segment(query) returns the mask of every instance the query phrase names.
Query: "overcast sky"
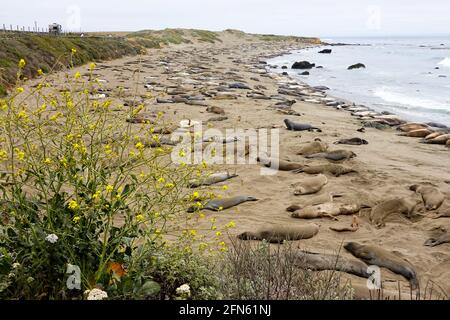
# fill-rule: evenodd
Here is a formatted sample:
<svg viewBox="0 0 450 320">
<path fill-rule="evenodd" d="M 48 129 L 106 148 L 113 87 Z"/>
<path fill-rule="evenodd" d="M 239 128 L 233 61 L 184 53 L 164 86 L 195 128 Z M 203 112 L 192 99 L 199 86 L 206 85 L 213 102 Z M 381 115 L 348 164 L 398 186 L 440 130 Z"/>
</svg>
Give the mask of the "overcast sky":
<svg viewBox="0 0 450 320">
<path fill-rule="evenodd" d="M 64 29 L 88 31 L 134 31 L 146 29 L 181 28 L 196 28 L 214 30 L 221 30 L 229 28 L 242 30 L 248 32 L 330 37 L 337 36 L 435 35 L 450 35 L 450 0 L 368 0 L 207 0 L 112 0 L 104 1 L 82 0 L 56 0 L 22 1 L 0 0 L 0 29 L 3 23 L 9 28 L 9 24 L 34 27 L 34 20 L 42 27 L 54 21 L 62 24 Z"/>
</svg>

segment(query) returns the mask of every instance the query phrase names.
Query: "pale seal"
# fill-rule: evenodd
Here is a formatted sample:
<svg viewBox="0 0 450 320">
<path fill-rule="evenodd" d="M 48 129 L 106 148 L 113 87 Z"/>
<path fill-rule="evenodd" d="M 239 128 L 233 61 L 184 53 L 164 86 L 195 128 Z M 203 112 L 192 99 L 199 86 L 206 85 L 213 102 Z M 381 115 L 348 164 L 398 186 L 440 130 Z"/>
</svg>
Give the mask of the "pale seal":
<svg viewBox="0 0 450 320">
<path fill-rule="evenodd" d="M 258 199 L 254 197 L 248 196 L 236 196 L 236 197 L 221 199 L 214 199 L 209 201 L 206 205 L 201 208 L 202 210 L 221 211 L 238 205 L 245 202 L 250 201 L 257 201 Z M 188 212 L 193 212 L 197 210 L 197 208 L 196 207 L 192 207 L 188 209 Z"/>
<path fill-rule="evenodd" d="M 445 200 L 445 196 L 441 193 L 439 189 L 430 185 L 412 185 L 411 187 L 410 185 L 410 190 L 415 191 L 415 192 L 420 194 L 422 198 L 425 205 L 426 210 L 435 210 L 439 208 Z"/>
<path fill-rule="evenodd" d="M 328 183 L 328 178 L 324 175 L 321 174 L 316 176 L 308 178 L 304 178 L 301 182 L 296 183 L 292 185 L 295 189 L 294 194 L 297 195 L 304 195 L 313 194 L 319 192 L 323 187 L 325 185 Z"/>
</svg>

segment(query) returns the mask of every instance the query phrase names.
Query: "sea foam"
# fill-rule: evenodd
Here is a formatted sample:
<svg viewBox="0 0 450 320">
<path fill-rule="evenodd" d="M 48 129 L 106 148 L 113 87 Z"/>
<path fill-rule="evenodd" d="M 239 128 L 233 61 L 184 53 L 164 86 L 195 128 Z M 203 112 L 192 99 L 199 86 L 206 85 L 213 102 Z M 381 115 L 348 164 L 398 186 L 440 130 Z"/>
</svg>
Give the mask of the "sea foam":
<svg viewBox="0 0 450 320">
<path fill-rule="evenodd" d="M 450 67 L 450 58 L 446 57 L 446 58 L 439 62 L 438 64 L 443 66 L 446 67 Z"/>
</svg>

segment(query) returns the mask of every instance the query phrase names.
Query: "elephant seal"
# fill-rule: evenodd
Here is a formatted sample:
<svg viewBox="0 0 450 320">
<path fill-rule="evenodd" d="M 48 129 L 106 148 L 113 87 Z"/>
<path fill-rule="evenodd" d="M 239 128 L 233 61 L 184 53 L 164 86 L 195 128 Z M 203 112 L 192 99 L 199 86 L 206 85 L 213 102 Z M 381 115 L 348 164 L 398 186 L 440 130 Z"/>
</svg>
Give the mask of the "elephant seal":
<svg viewBox="0 0 450 320">
<path fill-rule="evenodd" d="M 431 231 L 430 238 L 425 241 L 424 245 L 432 247 L 440 245 L 446 243 L 450 243 L 450 234 L 445 228 L 439 227 Z"/>
<path fill-rule="evenodd" d="M 330 218 L 334 220 L 338 220 L 335 216 L 344 215 L 348 215 L 357 213 L 361 210 L 361 206 L 357 204 L 345 204 L 334 202 L 330 202 L 312 206 L 308 206 L 294 212 L 290 215 L 294 218 L 307 219 L 312 219 L 325 217 Z"/>
<path fill-rule="evenodd" d="M 297 155 L 309 155 L 317 153 L 326 152 L 328 149 L 328 145 L 324 142 L 323 142 L 319 139 L 315 139 L 314 141 L 306 143 L 301 145 L 299 150 L 295 151 Z"/>
<path fill-rule="evenodd" d="M 336 161 L 346 160 L 357 156 L 354 152 L 346 150 L 336 150 L 334 151 L 326 152 L 313 154 L 305 156 L 305 157 L 309 159 L 318 158 L 324 158 L 329 160 Z"/>
<path fill-rule="evenodd" d="M 349 168 L 344 167 L 340 165 L 336 164 L 328 163 L 330 164 L 310 165 L 305 165 L 301 168 L 298 169 L 293 172 L 298 173 L 319 174 L 324 174 L 326 173 L 331 174 L 337 177 L 341 175 L 348 174 L 348 173 L 357 172 L 356 170 Z"/>
<path fill-rule="evenodd" d="M 333 202 L 334 198 L 341 197 L 342 197 L 342 195 L 333 193 L 329 192 L 331 193 L 324 193 L 313 197 L 301 204 L 293 204 L 286 208 L 287 213 L 288 212 L 293 212 L 301 209 L 308 206 L 313 206 L 325 203 L 332 202 Z"/>
<path fill-rule="evenodd" d="M 427 129 L 423 128 L 425 129 L 418 129 L 410 131 L 403 133 L 397 135 L 399 136 L 404 136 L 411 137 L 424 138 L 434 132 L 433 130 Z"/>
<path fill-rule="evenodd" d="M 369 265 L 375 265 L 386 268 L 395 273 L 402 275 L 409 280 L 412 290 L 418 289 L 419 284 L 415 270 L 409 262 L 405 259 L 392 252 L 386 250 L 380 247 L 372 245 L 364 245 L 353 242 L 349 242 L 344 245 L 344 248 L 356 257 L 360 259 Z"/>
<path fill-rule="evenodd" d="M 206 109 L 207 112 L 217 114 L 224 115 L 225 113 L 224 109 L 216 106 L 211 106 Z"/>
<path fill-rule="evenodd" d="M 419 123 L 408 123 L 401 125 L 396 129 L 405 132 L 411 131 L 415 130 L 428 128 L 429 127 L 425 124 Z"/>
<path fill-rule="evenodd" d="M 425 209 L 428 210 L 435 210 L 439 208 L 445 200 L 445 196 L 441 193 L 439 189 L 430 185 L 412 185 L 411 187 L 410 185 L 410 190 L 415 191 L 415 192 L 420 194 L 422 198 L 425 205 Z"/>
<path fill-rule="evenodd" d="M 297 123 L 292 121 L 288 119 L 285 119 L 284 122 L 288 130 L 295 131 L 305 131 L 305 130 L 310 131 L 317 130 L 319 133 L 322 130 L 309 124 Z"/>
<path fill-rule="evenodd" d="M 350 227 L 346 226 L 341 227 L 341 226 L 336 227 L 332 226 L 328 228 L 331 230 L 337 232 L 355 232 L 359 229 L 360 223 L 360 222 L 357 216 L 355 215 L 353 215 L 352 220 L 352 225 L 351 223 Z"/>
<path fill-rule="evenodd" d="M 202 186 L 209 186 L 217 183 L 222 182 L 227 180 L 239 176 L 236 174 L 231 174 L 228 172 L 222 172 L 218 173 L 215 173 L 210 175 L 204 179 L 193 179 L 189 181 L 188 186 L 191 188 L 196 188 Z"/>
<path fill-rule="evenodd" d="M 322 254 L 304 251 L 298 251 L 294 253 L 295 255 L 295 266 L 307 270 L 319 271 L 330 270 L 334 270 L 347 273 L 358 276 L 364 278 L 369 278 L 371 274 L 368 273 L 368 265 L 363 262 L 359 260 L 347 258 L 341 255 Z"/>
<path fill-rule="evenodd" d="M 442 218 L 450 218 L 450 203 L 449 201 L 445 201 L 439 208 L 439 209 L 431 218 L 435 219 Z"/>
<path fill-rule="evenodd" d="M 450 138 L 448 141 L 447 139 L 446 146 L 446 147 L 450 148 Z"/>
<path fill-rule="evenodd" d="M 434 132 L 430 134 L 425 137 L 425 140 L 430 140 L 435 138 L 439 136 L 445 134 L 441 132 Z"/>
<path fill-rule="evenodd" d="M 357 138 L 343 139 L 341 139 L 333 143 L 336 144 L 340 144 L 357 145 L 367 145 L 368 143 L 368 141 L 364 139 L 359 138 L 355 137 Z"/>
<path fill-rule="evenodd" d="M 292 241 L 305 239 L 309 239 L 315 236 L 319 231 L 319 226 L 315 224 L 308 224 L 304 225 L 270 225 L 263 227 L 259 229 L 255 232 L 244 232 L 237 236 L 242 240 L 265 240 L 271 243 L 281 243 L 284 241 Z"/>
<path fill-rule="evenodd" d="M 445 145 L 450 138 L 450 134 L 442 134 L 444 135 L 440 135 L 432 139 L 422 141 L 423 143 L 430 144 L 441 144 Z"/>
<path fill-rule="evenodd" d="M 397 198 L 385 201 L 379 204 L 372 208 L 369 221 L 377 227 L 380 228 L 385 226 L 385 219 L 389 216 L 396 213 L 401 214 L 408 215 L 406 216 L 411 217 L 417 205 L 422 203 L 422 201 L 418 199 L 414 199 L 410 197 L 408 198 Z"/>
<path fill-rule="evenodd" d="M 328 178 L 324 175 L 321 174 L 314 177 L 309 178 L 305 178 L 303 181 L 296 183 L 292 185 L 295 189 L 294 191 L 294 195 L 304 195 L 313 194 L 319 192 L 323 187 L 325 185 L 328 183 Z"/>
<path fill-rule="evenodd" d="M 250 201 L 257 201 L 258 199 L 254 197 L 248 196 L 236 196 L 236 197 L 221 199 L 216 199 L 210 200 L 202 209 L 201 207 L 202 210 L 221 211 L 238 205 L 245 202 Z M 194 212 L 198 209 L 196 207 L 192 207 L 188 209 L 188 212 Z"/>
<path fill-rule="evenodd" d="M 304 164 L 277 159 L 273 159 L 269 158 L 265 155 L 259 155 L 257 159 L 260 163 L 261 163 L 266 167 L 276 169 L 282 171 L 292 171 L 300 169 L 304 167 Z"/>
</svg>

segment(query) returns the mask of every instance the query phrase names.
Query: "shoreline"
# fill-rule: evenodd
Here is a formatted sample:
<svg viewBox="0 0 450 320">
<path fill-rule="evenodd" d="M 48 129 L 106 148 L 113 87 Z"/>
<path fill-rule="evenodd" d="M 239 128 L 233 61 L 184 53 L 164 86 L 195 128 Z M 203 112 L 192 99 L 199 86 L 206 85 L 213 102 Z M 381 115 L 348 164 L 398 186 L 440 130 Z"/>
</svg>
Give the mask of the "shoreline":
<svg viewBox="0 0 450 320">
<path fill-rule="evenodd" d="M 409 185 L 425 182 L 434 183 L 449 199 L 450 193 L 450 166 L 448 149 L 426 144 L 418 144 L 412 139 L 394 135 L 394 130 L 390 127 L 385 130 L 367 128 L 364 133 L 356 132 L 361 126 L 358 120 L 346 113 L 323 104 L 329 96 L 325 93 L 311 92 L 305 95 L 286 95 L 310 90 L 309 86 L 290 83 L 289 79 L 267 71 L 263 60 L 272 55 L 276 55 L 299 46 L 299 44 L 248 42 L 229 37 L 219 44 L 202 44 L 173 46 L 149 52 L 141 58 L 131 57 L 99 63 L 95 75 L 104 82 L 105 92 L 113 101 L 113 105 L 123 105 L 125 97 L 113 96 L 113 90 L 120 86 L 132 86 L 134 72 L 130 65 L 141 63 L 141 77 L 137 82 L 137 95 L 145 106 L 144 112 L 163 112 L 165 121 L 176 124 L 185 119 L 203 121 L 222 131 L 228 128 L 280 128 L 280 159 L 307 164 L 324 164 L 328 161 L 306 159 L 297 153 L 298 146 L 318 138 L 327 143 L 330 149 L 344 149 L 354 152 L 357 156 L 344 162 L 345 166 L 353 168 L 357 172 L 337 177 L 328 174 L 328 183 L 319 194 L 334 192 L 344 195 L 338 202 L 367 204 L 374 205 L 387 198 L 415 196 L 409 189 Z M 218 224 L 224 225 L 233 220 L 237 227 L 229 232 L 231 236 L 269 224 L 296 225 L 312 222 L 320 225 L 320 232 L 314 238 L 299 241 L 298 246 L 315 252 L 328 253 L 339 252 L 344 242 L 354 241 L 381 246 L 390 251 L 398 251 L 413 264 L 423 285 L 430 281 L 438 283 L 449 296 L 450 278 L 448 244 L 432 248 L 423 246 L 430 228 L 442 226 L 450 229 L 449 219 L 433 219 L 425 217 L 417 223 L 398 217 L 379 230 L 368 221 L 366 212 L 360 213 L 361 225 L 359 231 L 347 233 L 336 233 L 329 228 L 338 225 L 350 225 L 352 216 L 341 216 L 338 222 L 326 218 L 307 221 L 292 218 L 285 208 L 294 203 L 307 203 L 313 196 L 294 196 L 291 185 L 309 177 L 306 173 L 279 172 L 273 176 L 260 176 L 261 165 L 228 165 L 214 167 L 217 172 L 225 170 L 236 171 L 239 176 L 217 186 L 217 192 L 225 197 L 244 195 L 257 197 L 258 201 L 244 204 L 218 213 L 207 213 L 208 218 L 216 218 Z M 383 269 L 383 277 L 386 293 L 395 298 L 399 280 L 402 294 L 409 295 L 409 286 L 403 277 Z M 283 123 L 283 119 L 320 126 L 321 132 L 304 131 L 300 132 L 287 131 Z M 366 279 L 351 275 L 343 274 L 355 287 L 357 298 L 367 298 Z M 333 141 L 354 136 L 364 137 L 370 144 L 362 146 L 333 145 Z M 186 100 L 174 101 L 178 93 L 170 94 L 176 90 L 190 96 L 204 95 L 203 105 L 188 104 Z M 221 121 L 210 121 L 215 115 L 207 111 L 207 105 L 222 108 L 226 118 Z M 64 87 L 64 72 L 48 76 L 56 87 Z M 244 83 L 249 89 L 237 89 L 228 87 L 234 83 Z M 199 228 L 209 228 L 207 219 L 199 222 Z M 126 112 L 118 109 L 117 116 L 126 119 Z M 72 71 L 85 72 L 85 66 L 76 68 Z M 351 259 L 352 254 L 342 251 L 342 255 Z M 311 97 L 321 103 L 312 102 L 304 96 Z M 166 99 L 165 103 L 157 102 L 160 97 Z M 36 81 L 32 80 L 26 86 L 32 86 Z M 288 105 L 291 100 L 297 100 L 293 105 Z M 223 190 L 225 183 L 229 189 Z"/>
<path fill-rule="evenodd" d="M 409 118 L 404 115 L 399 114 L 394 111 L 389 111 L 389 109 L 395 109 L 396 105 L 387 101 L 383 102 L 370 101 L 365 103 L 360 103 L 350 98 L 345 98 L 341 96 L 336 92 L 328 96 L 333 97 L 338 101 L 340 101 L 344 104 L 350 104 L 354 106 L 362 107 L 367 109 L 367 111 L 372 111 L 377 113 L 380 115 L 396 115 L 399 120 L 406 122 L 410 122 L 427 124 L 435 129 L 445 129 L 447 133 L 450 132 L 450 124 L 439 123 L 439 120 L 433 120 L 431 116 L 428 116 L 429 119 L 412 119 L 416 117 Z M 341 46 L 372 46 L 375 44 L 347 43 L 325 43 L 318 48 L 326 48 L 334 45 Z M 303 84 L 312 87 L 316 87 L 312 84 L 311 84 L 308 77 L 298 77 L 302 74 L 299 73 L 294 75 L 289 74 L 290 78 Z M 267 61 L 270 65 L 270 71 L 280 74 L 285 70 L 280 70 L 278 65 Z M 288 53 L 285 53 L 277 57 L 279 58 L 295 54 L 309 48 L 305 48 L 297 50 L 293 50 Z M 288 66 L 288 70 L 295 70 Z M 328 90 L 334 90 L 331 86 Z M 296 60 L 291 58 L 292 62 Z M 365 121 L 370 119 L 361 119 Z M 425 114 L 422 118 L 426 118 Z M 303 69 L 298 71 L 304 71 Z M 436 118 L 439 115 L 435 115 Z M 437 126 L 433 125 L 437 123 Z"/>
</svg>

